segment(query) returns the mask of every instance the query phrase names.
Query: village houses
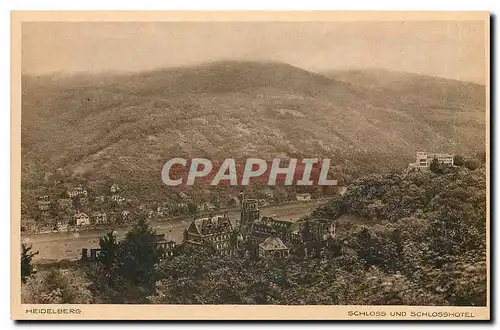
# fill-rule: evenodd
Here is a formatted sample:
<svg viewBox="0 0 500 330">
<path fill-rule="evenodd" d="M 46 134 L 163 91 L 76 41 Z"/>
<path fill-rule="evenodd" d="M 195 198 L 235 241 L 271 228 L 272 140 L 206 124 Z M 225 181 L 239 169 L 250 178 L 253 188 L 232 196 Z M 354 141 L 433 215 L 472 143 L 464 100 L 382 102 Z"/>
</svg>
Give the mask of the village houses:
<svg viewBox="0 0 500 330">
<path fill-rule="evenodd" d="M 130 211 L 126 210 L 125 210 L 121 212 L 122 219 L 125 221 L 130 219 Z"/>
<path fill-rule="evenodd" d="M 57 230 L 60 231 L 68 231 L 68 223 L 65 221 L 58 221 L 57 224 Z"/>
<path fill-rule="evenodd" d="M 299 201 L 310 201 L 311 199 L 311 194 L 309 193 L 300 193 L 302 194 L 297 194 L 296 196 L 296 200 Z"/>
<path fill-rule="evenodd" d="M 79 197 L 86 197 L 88 194 L 87 190 L 81 187 L 74 187 L 70 189 L 68 189 L 67 193 L 70 198 Z"/>
<path fill-rule="evenodd" d="M 23 225 L 21 227 L 21 231 L 37 231 L 39 226 L 38 224 L 34 219 L 30 218 L 22 221 Z"/>
<path fill-rule="evenodd" d="M 46 195 L 42 195 L 44 196 L 40 196 L 38 200 L 38 206 L 41 211 L 47 211 L 49 210 L 51 205 L 51 201 L 50 201 L 48 196 Z"/>
<path fill-rule="evenodd" d="M 114 184 L 111 185 L 110 190 L 112 194 L 117 194 L 120 190 L 119 186 L 118 185 L 114 183 Z"/>
<path fill-rule="evenodd" d="M 259 206 L 268 206 L 269 204 L 270 203 L 266 200 L 264 199 L 260 199 L 258 200 Z"/>
<path fill-rule="evenodd" d="M 115 203 L 121 204 L 125 202 L 125 198 L 117 194 L 116 194 L 112 196 L 112 201 L 117 202 Z"/>
<path fill-rule="evenodd" d="M 108 224 L 107 215 L 105 212 L 93 212 L 91 216 L 94 223 L 98 225 L 103 224 Z"/>
<path fill-rule="evenodd" d="M 204 202 L 198 206 L 198 209 L 200 212 L 211 211 L 215 210 L 216 208 L 214 204 L 210 202 Z"/>
</svg>

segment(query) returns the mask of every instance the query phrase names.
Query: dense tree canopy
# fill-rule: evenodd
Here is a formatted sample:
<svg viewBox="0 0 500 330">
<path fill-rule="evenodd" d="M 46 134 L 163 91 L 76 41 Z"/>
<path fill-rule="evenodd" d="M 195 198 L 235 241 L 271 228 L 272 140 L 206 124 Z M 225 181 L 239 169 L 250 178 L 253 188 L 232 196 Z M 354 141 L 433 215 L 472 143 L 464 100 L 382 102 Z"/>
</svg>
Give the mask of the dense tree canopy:
<svg viewBox="0 0 500 330">
<path fill-rule="evenodd" d="M 38 272 L 35 276 L 30 277 L 22 287 L 21 292 L 21 298 L 23 303 L 40 304 L 86 304 L 94 302 L 92 294 L 88 289 L 88 280 L 85 276 L 82 271 L 74 268 L 63 270 L 54 268 Z"/>
</svg>

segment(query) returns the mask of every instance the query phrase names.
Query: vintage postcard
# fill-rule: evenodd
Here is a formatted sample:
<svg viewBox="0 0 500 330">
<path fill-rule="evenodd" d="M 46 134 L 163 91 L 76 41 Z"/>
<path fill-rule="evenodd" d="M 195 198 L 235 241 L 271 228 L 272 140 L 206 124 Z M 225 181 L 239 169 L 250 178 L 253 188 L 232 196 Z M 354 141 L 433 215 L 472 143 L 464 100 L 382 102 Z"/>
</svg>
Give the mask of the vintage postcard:
<svg viewBox="0 0 500 330">
<path fill-rule="evenodd" d="M 472 320 L 490 320 L 490 218 L 489 13 L 482 12 L 12 12 L 11 302 L 11 317 L 18 320 Z"/>
</svg>

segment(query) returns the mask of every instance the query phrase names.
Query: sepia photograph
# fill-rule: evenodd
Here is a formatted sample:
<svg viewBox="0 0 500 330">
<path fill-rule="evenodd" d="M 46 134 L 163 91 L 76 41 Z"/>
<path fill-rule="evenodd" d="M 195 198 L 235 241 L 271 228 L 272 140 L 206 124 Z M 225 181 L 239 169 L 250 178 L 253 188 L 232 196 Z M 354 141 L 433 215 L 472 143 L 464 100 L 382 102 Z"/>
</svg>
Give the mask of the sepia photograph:
<svg viewBox="0 0 500 330">
<path fill-rule="evenodd" d="M 11 299 L 13 319 L 161 319 L 484 320 L 490 319 L 490 212 L 490 97 L 489 44 L 490 16 L 485 12 L 322 12 L 13 12 L 12 20 Z"/>
</svg>

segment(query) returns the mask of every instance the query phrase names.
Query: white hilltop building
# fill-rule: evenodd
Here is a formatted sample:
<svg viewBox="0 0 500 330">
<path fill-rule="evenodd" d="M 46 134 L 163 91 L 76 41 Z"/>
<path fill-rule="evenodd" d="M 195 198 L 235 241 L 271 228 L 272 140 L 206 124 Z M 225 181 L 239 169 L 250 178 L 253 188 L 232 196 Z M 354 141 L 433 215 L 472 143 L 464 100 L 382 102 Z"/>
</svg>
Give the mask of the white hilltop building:
<svg viewBox="0 0 500 330">
<path fill-rule="evenodd" d="M 440 163 L 450 166 L 450 167 L 454 165 L 453 160 L 453 155 L 444 153 L 434 153 L 420 152 L 416 152 L 416 163 L 409 163 L 409 168 L 425 169 L 429 169 L 431 162 L 435 157 L 438 161 Z"/>
</svg>

